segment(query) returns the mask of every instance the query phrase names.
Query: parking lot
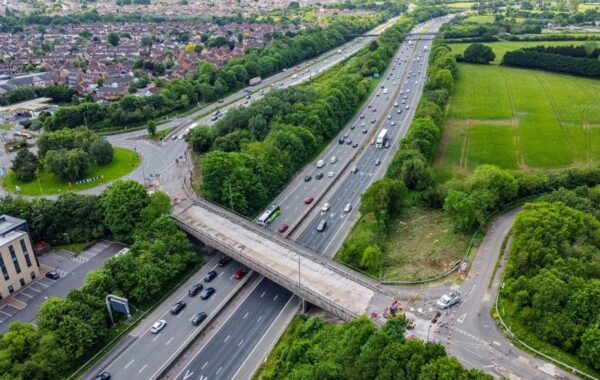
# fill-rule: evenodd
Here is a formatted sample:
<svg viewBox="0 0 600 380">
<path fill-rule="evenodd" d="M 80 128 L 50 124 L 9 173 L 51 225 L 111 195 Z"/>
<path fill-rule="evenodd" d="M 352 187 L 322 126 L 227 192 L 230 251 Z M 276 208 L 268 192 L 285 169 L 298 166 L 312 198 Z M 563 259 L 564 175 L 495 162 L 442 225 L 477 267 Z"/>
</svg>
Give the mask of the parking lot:
<svg viewBox="0 0 600 380">
<path fill-rule="evenodd" d="M 64 251 L 59 251 L 46 253 L 39 257 L 41 275 L 39 279 L 20 290 L 9 299 L 3 301 L 0 305 L 0 332 L 6 331 L 10 322 L 17 320 L 30 323 L 36 319 L 40 304 L 51 297 L 65 297 L 71 289 L 78 288 L 83 285 L 87 273 L 100 267 L 109 258 L 125 246 L 102 240 L 97 242 L 76 256 Z M 55 280 L 45 277 L 45 273 L 53 270 L 59 273 L 60 278 Z"/>
</svg>

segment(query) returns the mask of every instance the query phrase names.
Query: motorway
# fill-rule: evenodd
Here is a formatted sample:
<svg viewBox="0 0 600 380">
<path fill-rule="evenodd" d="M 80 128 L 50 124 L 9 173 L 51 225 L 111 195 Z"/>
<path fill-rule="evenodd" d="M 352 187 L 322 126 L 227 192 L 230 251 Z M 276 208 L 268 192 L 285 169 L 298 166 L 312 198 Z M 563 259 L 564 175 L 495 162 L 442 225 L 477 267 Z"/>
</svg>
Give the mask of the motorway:
<svg viewBox="0 0 600 380">
<path fill-rule="evenodd" d="M 275 201 L 282 208 L 282 215 L 268 228 L 275 229 L 282 223 L 288 223 L 291 227 L 301 219 L 307 208 L 303 201 L 306 196 L 317 196 L 317 192 L 324 192 L 333 184 L 327 175 L 328 171 L 346 169 L 337 175 L 349 173 L 352 160 L 356 160 L 360 173 L 346 175 L 342 189 L 349 189 L 354 195 L 347 194 L 336 203 L 341 211 L 347 201 L 357 205 L 360 195 L 373 179 L 383 175 L 387 163 L 397 148 L 399 139 L 405 134 L 419 99 L 422 86 L 425 80 L 426 65 L 421 63 L 427 62 L 428 52 L 423 50 L 424 45 L 431 45 L 430 41 L 415 42 L 413 47 L 406 41 L 401 46 L 380 83 L 389 90 L 387 95 L 380 86 L 365 103 L 364 107 L 348 125 L 355 125 L 355 129 L 345 128 L 318 159 L 325 158 L 328 162 L 323 169 L 324 177 L 320 180 L 314 179 L 316 162 L 310 163 L 287 187 Z M 232 345 L 220 348 L 218 354 L 213 347 L 221 346 L 222 336 L 239 336 L 247 333 L 239 323 L 228 323 L 221 327 L 217 335 L 212 337 L 177 376 L 178 380 L 214 378 L 223 379 L 247 379 L 260 362 L 248 365 L 245 356 L 237 354 L 238 347 Z M 248 336 L 243 343 L 244 347 L 259 347 L 263 341 L 267 344 L 277 336 L 265 339 L 269 333 L 271 322 L 284 310 L 283 306 L 263 311 L 264 321 L 256 324 L 255 329 L 260 329 L 264 334 L 254 334 L 252 340 Z M 391 140 L 389 149 L 377 149 L 368 143 L 380 126 L 389 126 Z M 337 232 L 344 223 L 331 223 L 338 228 L 328 227 L 327 234 L 323 234 L 317 247 L 311 246 L 311 240 L 301 242 L 322 253 L 322 248 L 339 237 Z M 232 315 L 238 316 L 253 305 L 261 302 L 262 291 L 255 289 L 238 307 Z M 414 32 L 425 30 L 436 31 L 446 18 L 415 27 Z M 347 133 L 349 138 L 360 145 L 356 148 L 346 144 L 340 145 L 337 139 Z M 318 214 L 304 229 L 308 236 L 314 236 L 309 232 L 316 232 L 312 225 L 321 219 Z M 404 93 L 406 89 L 410 89 L 405 105 L 401 105 L 400 90 Z M 236 375 L 231 377 L 216 372 L 221 367 Z M 333 154 L 337 156 L 338 161 L 332 165 L 328 161 Z M 310 173 L 314 178 L 305 183 L 304 177 Z M 382 161 L 380 166 L 373 165 L 378 157 Z M 272 283 L 267 279 L 263 279 L 257 289 L 265 283 Z M 387 115 L 394 110 L 392 118 L 387 120 Z M 287 313 L 296 313 L 295 309 L 287 309 Z M 281 292 L 286 291 L 282 287 L 274 285 Z M 284 304 L 288 302 L 292 296 L 290 292 Z M 403 112 L 398 115 L 397 111 L 402 106 Z M 361 127 L 361 121 L 365 121 L 366 128 Z M 392 107 L 397 100 L 400 107 Z M 397 126 L 391 126 L 391 121 L 396 121 Z M 237 370 L 246 366 L 244 373 Z M 351 212 L 358 213 L 357 206 Z M 371 133 L 362 133 L 363 128 Z M 369 121 L 375 117 L 375 124 Z M 357 183 L 347 183 L 353 180 Z M 417 62 L 417 55 L 421 56 Z M 364 118 L 359 117 L 364 113 Z"/>
<path fill-rule="evenodd" d="M 126 337 L 127 347 L 122 347 L 119 355 L 110 359 L 109 365 L 101 367 L 103 371 L 107 371 L 116 379 L 127 379 L 154 378 L 194 336 L 196 332 L 204 328 L 211 317 L 210 313 L 228 300 L 243 284 L 243 280 L 236 280 L 232 277 L 237 269 L 244 267 L 233 261 L 221 269 L 217 264 L 218 257 L 216 256 L 199 271 L 193 277 L 192 283 L 202 283 L 205 289 L 210 286 L 215 288 L 216 292 L 207 300 L 202 300 L 199 294 L 194 297 L 188 295 L 188 287 L 182 287 L 172 295 L 159 308 L 152 319 L 148 318 L 130 334 Z M 159 334 L 152 334 L 149 330 L 153 323 L 161 319 L 165 320 L 168 324 Z M 186 301 L 187 305 L 178 315 L 171 315 L 169 310 L 172 305 L 179 300 Z M 208 318 L 198 326 L 193 326 L 190 322 L 194 315 L 202 311 L 209 314 Z M 218 276 L 208 283 L 203 280 L 204 275 L 211 270 L 217 271 Z"/>
</svg>

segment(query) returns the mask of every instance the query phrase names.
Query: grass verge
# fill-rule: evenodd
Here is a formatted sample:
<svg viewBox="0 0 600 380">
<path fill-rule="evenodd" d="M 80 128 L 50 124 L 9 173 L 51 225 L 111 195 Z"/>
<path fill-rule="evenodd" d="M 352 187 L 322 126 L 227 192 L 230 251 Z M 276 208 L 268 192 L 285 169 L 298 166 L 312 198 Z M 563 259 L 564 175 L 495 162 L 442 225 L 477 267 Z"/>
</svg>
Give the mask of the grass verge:
<svg viewBox="0 0 600 380">
<path fill-rule="evenodd" d="M 171 127 L 169 128 L 168 128 L 158 131 L 153 135 L 150 134 L 146 135 L 146 138 L 152 140 L 159 140 L 162 138 L 163 138 L 175 129 L 178 127 Z"/>
<path fill-rule="evenodd" d="M 13 172 L 8 173 L 3 182 L 3 187 L 10 192 L 16 193 L 16 186 L 20 187 L 20 195 L 43 195 L 60 194 L 73 191 L 79 191 L 94 187 L 119 178 L 129 173 L 139 166 L 141 159 L 139 155 L 132 150 L 118 147 L 114 147 L 114 154 L 113 161 L 107 165 L 102 165 L 92 164 L 88 171 L 87 178 L 99 177 L 100 179 L 84 183 L 76 184 L 63 181 L 54 175 L 44 170 L 40 171 L 39 178 L 30 182 L 23 182 L 18 180 Z"/>
</svg>

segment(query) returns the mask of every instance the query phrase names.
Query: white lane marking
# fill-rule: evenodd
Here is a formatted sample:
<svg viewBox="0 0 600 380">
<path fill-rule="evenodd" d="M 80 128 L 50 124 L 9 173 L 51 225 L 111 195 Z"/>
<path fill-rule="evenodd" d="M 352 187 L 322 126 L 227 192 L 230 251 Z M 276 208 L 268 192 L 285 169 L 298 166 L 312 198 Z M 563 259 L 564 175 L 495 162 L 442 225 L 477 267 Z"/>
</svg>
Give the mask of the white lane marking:
<svg viewBox="0 0 600 380">
<path fill-rule="evenodd" d="M 166 345 L 168 345 L 173 341 L 174 337 L 170 338 L 166 343 Z"/>
<path fill-rule="evenodd" d="M 206 366 L 207 366 L 208 362 L 205 362 L 201 368 L 203 371 Z"/>
<path fill-rule="evenodd" d="M 157 340 L 161 335 L 162 334 L 160 334 L 156 335 L 156 336 L 153 340 L 153 342 Z"/>
<path fill-rule="evenodd" d="M 178 319 L 179 319 L 185 312 L 186 311 L 181 311 L 177 317 L 175 318 Z"/>
<path fill-rule="evenodd" d="M 30 299 L 34 297 L 28 294 L 23 291 L 20 293 L 20 294 L 30 298 Z"/>
<path fill-rule="evenodd" d="M 501 343 L 497 342 L 498 341 L 493 341 L 493 344 L 497 346 L 501 346 Z"/>
<path fill-rule="evenodd" d="M 278 295 L 276 295 L 273 300 L 274 301 L 276 301 L 278 297 Z"/>
<path fill-rule="evenodd" d="M 4 314 L 10 317 L 12 317 L 12 314 L 10 314 L 1 310 L 0 309 L 0 313 Z"/>
<path fill-rule="evenodd" d="M 261 298 L 263 298 L 266 292 L 263 292 L 260 297 Z"/>
<path fill-rule="evenodd" d="M 464 350 L 469 352 L 474 355 L 478 356 L 480 359 L 482 356 L 475 352 L 468 349 L 464 347 L 463 348 Z"/>
<path fill-rule="evenodd" d="M 127 369 L 135 360 L 136 359 L 132 359 L 124 368 L 125 369 Z"/>
<path fill-rule="evenodd" d="M 258 317 L 257 322 L 257 323 L 260 322 L 261 318 L 262 320 L 262 315 Z"/>
<path fill-rule="evenodd" d="M 244 339 L 243 339 L 238 343 L 238 347 L 241 346 L 241 345 L 244 341 Z"/>
<path fill-rule="evenodd" d="M 222 369 L 222 367 L 219 367 L 219 368 L 216 373 L 217 376 Z"/>
<path fill-rule="evenodd" d="M 223 272 L 219 273 L 218 277 L 220 277 L 224 274 L 224 270 Z"/>
<path fill-rule="evenodd" d="M 247 319 L 246 318 L 249 314 L 249 312 L 246 312 L 243 318 L 243 319 Z"/>
<path fill-rule="evenodd" d="M 140 373 L 147 367 L 147 364 L 146 364 L 137 372 Z"/>
<path fill-rule="evenodd" d="M 193 375 L 194 372 L 190 372 L 186 370 L 186 372 L 183 378 L 183 380 L 186 380 Z"/>
<path fill-rule="evenodd" d="M 464 323 L 464 321 L 466 317 L 467 314 L 465 313 L 461 315 L 457 320 L 458 323 Z"/>
<path fill-rule="evenodd" d="M 224 344 L 225 343 L 229 340 L 230 336 L 229 334 L 224 340 Z"/>
</svg>

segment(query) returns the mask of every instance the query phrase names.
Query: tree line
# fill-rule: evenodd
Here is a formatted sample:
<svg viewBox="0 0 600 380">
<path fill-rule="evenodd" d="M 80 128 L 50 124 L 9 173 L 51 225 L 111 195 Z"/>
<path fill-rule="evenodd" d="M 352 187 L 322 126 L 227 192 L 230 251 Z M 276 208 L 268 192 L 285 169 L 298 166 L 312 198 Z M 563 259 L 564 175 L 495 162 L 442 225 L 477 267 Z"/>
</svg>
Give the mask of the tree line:
<svg viewBox="0 0 600 380">
<path fill-rule="evenodd" d="M 372 322 L 365 317 L 342 324 L 327 323 L 318 317 L 298 317 L 294 319 L 258 374 L 257 378 L 266 380 L 275 379 L 347 379 L 351 380 L 368 379 L 391 380 L 396 379 L 419 380 L 454 379 L 470 380 L 491 379 L 492 377 L 480 371 L 464 369 L 456 358 L 449 357 L 442 345 L 415 339 L 405 338 L 407 320 L 400 316 L 388 320 L 381 328 L 376 328 Z"/>
<path fill-rule="evenodd" d="M 290 178 L 314 155 L 322 144 L 334 137 L 353 115 L 359 105 L 369 93 L 373 74 L 383 72 L 400 44 L 403 34 L 412 28 L 413 23 L 410 18 L 404 17 L 382 34 L 377 41 L 351 58 L 304 85 L 271 92 L 261 99 L 244 108 L 232 109 L 210 129 L 204 126 L 194 127 L 188 139 L 197 152 L 206 152 L 200 163 L 202 179 L 201 194 L 207 198 L 251 217 L 264 207 Z"/>
<path fill-rule="evenodd" d="M 389 166 L 384 178 L 373 183 L 362 195 L 360 208 L 361 218 L 343 245 L 337 258 L 348 265 L 378 276 L 384 263 L 383 243 L 386 239 L 391 219 L 398 217 L 404 207 L 409 202 L 408 191 L 417 192 L 419 201 L 429 206 L 439 207 L 443 201 L 434 181 L 433 173 L 429 165 L 440 137 L 443 118 L 443 111 L 454 85 L 454 80 L 457 74 L 456 60 L 449 47 L 439 39 L 435 39 L 432 44 L 428 68 L 428 79 L 413 119 L 406 135 L 400 142 L 400 146 Z"/>
<path fill-rule="evenodd" d="M 30 202 L 21 198 L 7 197 L 0 199 L 0 210 L 5 213 L 26 219 L 29 223 L 34 241 L 41 239 L 57 243 L 64 243 L 63 233 L 68 233 L 72 242 L 86 242 L 90 239 L 106 236 L 132 244 L 128 254 L 110 259 L 98 270 L 89 273 L 82 287 L 70 291 L 66 298 L 51 297 L 41 305 L 35 325 L 21 322 L 12 322 L 5 334 L 0 335 L 0 377 L 4 379 L 43 380 L 67 377 L 107 341 L 112 328 L 106 311 L 105 298 L 108 293 L 125 297 L 138 308 L 144 308 L 151 304 L 193 267 L 199 265 L 199 257 L 194 253 L 186 236 L 169 216 L 171 205 L 167 195 L 159 192 L 149 195 L 141 184 L 131 181 L 117 181 L 99 196 L 68 194 L 59 196 L 57 200 L 37 199 Z"/>
<path fill-rule="evenodd" d="M 315 57 L 348 41 L 347 35 L 363 33 L 392 16 L 387 13 L 378 13 L 373 15 L 363 16 L 336 16 L 325 29 L 319 27 L 302 30 L 294 35 L 275 33 L 270 44 L 262 49 L 249 49 L 244 56 L 230 60 L 221 69 L 207 62 L 200 63 L 196 72 L 186 79 L 172 80 L 161 84 L 160 93 L 146 97 L 128 95 L 106 105 L 89 102 L 59 108 L 53 115 L 44 119 L 44 127 L 49 130 L 86 126 L 97 131 L 118 129 L 146 123 L 151 120 L 179 111 L 190 109 L 201 102 L 211 103 L 230 93 L 246 86 L 250 78 L 258 76 L 265 77 L 306 60 Z"/>
<path fill-rule="evenodd" d="M 53 103 L 64 103 L 71 102 L 74 96 L 79 95 L 76 91 L 65 85 L 51 85 L 53 86 L 41 87 L 28 87 L 18 88 L 4 93 L 0 95 L 0 106 L 4 106 L 33 99 L 40 97 L 46 97 L 51 98 Z"/>
<path fill-rule="evenodd" d="M 510 324 L 525 330 L 525 340 L 530 336 L 556 347 L 580 360 L 594 370 L 600 370 L 600 239 L 600 220 L 600 186 L 590 188 L 581 186 L 570 191 L 562 188 L 544 197 L 538 202 L 526 205 L 517 217 L 513 227 L 513 238 L 505 274 L 505 285 L 501 291 L 500 306 L 506 313 Z"/>
<path fill-rule="evenodd" d="M 582 57 L 572 55 L 579 49 L 575 47 L 554 48 L 550 49 L 543 46 L 519 49 L 514 51 L 506 52 L 502 60 L 501 64 L 507 66 L 537 69 L 594 78 L 600 78 L 600 60 L 588 54 Z M 597 57 L 600 49 L 595 49 L 592 53 Z"/>
</svg>

